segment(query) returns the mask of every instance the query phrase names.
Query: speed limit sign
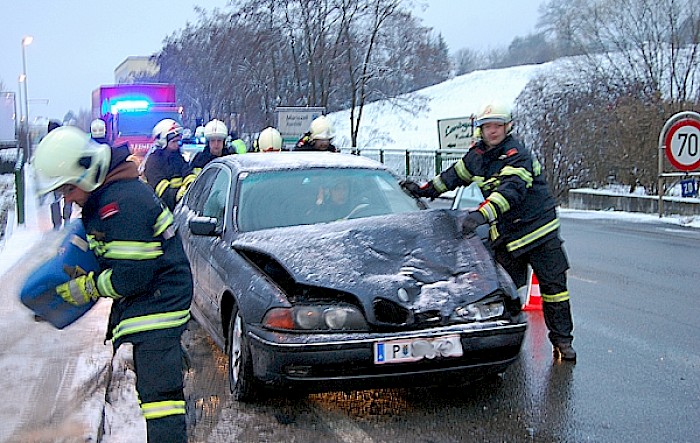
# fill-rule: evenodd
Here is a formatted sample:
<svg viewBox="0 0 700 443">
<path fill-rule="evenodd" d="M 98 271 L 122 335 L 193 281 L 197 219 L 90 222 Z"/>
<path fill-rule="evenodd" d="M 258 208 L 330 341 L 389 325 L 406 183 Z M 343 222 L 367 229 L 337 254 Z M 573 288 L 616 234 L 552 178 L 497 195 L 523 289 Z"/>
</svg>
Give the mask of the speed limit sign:
<svg viewBox="0 0 700 443">
<path fill-rule="evenodd" d="M 666 149 L 665 149 L 667 157 L 671 164 L 676 168 L 683 171 L 691 171 L 700 168 L 700 122 L 694 119 L 685 118 L 678 121 L 669 128 L 664 141 Z"/>
</svg>

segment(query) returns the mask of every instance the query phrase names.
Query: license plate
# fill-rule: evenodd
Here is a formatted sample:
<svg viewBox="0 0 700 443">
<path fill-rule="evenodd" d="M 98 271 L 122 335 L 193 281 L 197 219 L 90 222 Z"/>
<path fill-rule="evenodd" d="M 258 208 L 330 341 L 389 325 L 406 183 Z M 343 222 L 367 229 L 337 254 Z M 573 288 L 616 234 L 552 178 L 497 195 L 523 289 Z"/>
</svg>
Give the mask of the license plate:
<svg viewBox="0 0 700 443">
<path fill-rule="evenodd" d="M 398 363 L 402 363 L 418 361 L 425 358 L 432 359 L 439 357 L 459 357 L 463 355 L 463 350 L 461 344 L 460 337 L 455 335 L 432 338 L 421 338 L 401 340 L 394 340 L 383 342 L 376 342 L 374 345 L 374 364 Z"/>
</svg>

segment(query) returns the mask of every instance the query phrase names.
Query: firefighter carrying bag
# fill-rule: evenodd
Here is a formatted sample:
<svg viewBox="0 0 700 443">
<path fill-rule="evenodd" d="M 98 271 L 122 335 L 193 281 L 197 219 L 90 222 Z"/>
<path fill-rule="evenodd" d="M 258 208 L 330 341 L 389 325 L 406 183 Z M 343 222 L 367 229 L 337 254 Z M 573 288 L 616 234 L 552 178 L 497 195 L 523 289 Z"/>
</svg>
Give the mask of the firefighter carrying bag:
<svg viewBox="0 0 700 443">
<path fill-rule="evenodd" d="M 64 269 L 68 267 L 80 267 L 84 272 L 98 271 L 99 267 L 96 256 L 89 248 L 85 230 L 81 220 L 77 219 L 73 221 L 60 231 L 57 239 L 48 246 L 49 257 L 33 271 L 29 275 L 20 292 L 20 299 L 23 304 L 33 311 L 35 315 L 48 322 L 58 329 L 62 329 L 73 323 L 93 307 L 95 300 L 81 306 L 75 306 L 63 300 L 56 290 L 57 286 L 70 280 L 69 276 Z"/>
</svg>

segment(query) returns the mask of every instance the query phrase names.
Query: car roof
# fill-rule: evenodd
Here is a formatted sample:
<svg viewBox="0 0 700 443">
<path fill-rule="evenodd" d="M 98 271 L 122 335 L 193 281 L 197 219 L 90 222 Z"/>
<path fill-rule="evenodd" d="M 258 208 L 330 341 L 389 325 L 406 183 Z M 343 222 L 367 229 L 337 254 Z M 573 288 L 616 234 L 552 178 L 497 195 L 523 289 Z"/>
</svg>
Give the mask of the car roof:
<svg viewBox="0 0 700 443">
<path fill-rule="evenodd" d="M 249 153 L 241 155 L 228 155 L 215 160 L 216 163 L 224 163 L 237 170 L 253 172 L 258 171 L 321 168 L 362 168 L 367 169 L 390 170 L 380 162 L 362 156 L 327 152 L 267 152 L 265 153 Z"/>
</svg>

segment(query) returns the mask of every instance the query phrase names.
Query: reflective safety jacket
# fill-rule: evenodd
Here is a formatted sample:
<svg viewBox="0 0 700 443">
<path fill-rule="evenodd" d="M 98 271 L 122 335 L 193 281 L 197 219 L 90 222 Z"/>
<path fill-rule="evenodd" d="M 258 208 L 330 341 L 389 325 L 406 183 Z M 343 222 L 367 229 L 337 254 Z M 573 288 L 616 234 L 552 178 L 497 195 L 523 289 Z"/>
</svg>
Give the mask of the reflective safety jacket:
<svg viewBox="0 0 700 443">
<path fill-rule="evenodd" d="M 96 277 L 96 284 L 100 294 L 113 299 L 107 338 L 115 341 L 115 350 L 122 341 L 137 342 L 148 336 L 166 336 L 179 337 L 189 319 L 193 288 L 190 266 L 173 224 L 173 215 L 148 185 L 139 179 L 136 164 L 125 159 L 129 154 L 127 147 L 112 148 L 112 158 L 108 174 L 103 185 L 91 193 L 82 210 L 82 216 L 91 249 L 97 256 L 101 271 Z"/>
<path fill-rule="evenodd" d="M 439 175 L 434 178 L 430 184 L 441 193 L 476 181 L 486 201 L 478 208 L 489 223 L 489 236 L 494 248 L 502 247 L 516 256 L 558 235 L 559 221 L 556 214 L 556 204 L 543 175 L 541 164 L 521 142 L 509 135 L 499 145 L 488 150 L 482 139 L 459 160 Z"/>
<path fill-rule="evenodd" d="M 170 151 L 166 149 L 156 149 L 151 152 L 145 161 L 144 175 L 147 183 L 155 190 L 157 196 L 161 198 L 170 210 L 173 210 L 178 200 L 177 198 L 178 192 L 183 185 L 185 177 L 189 175 L 191 171 L 190 166 L 179 151 Z"/>
</svg>

